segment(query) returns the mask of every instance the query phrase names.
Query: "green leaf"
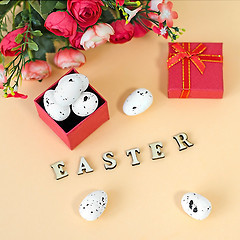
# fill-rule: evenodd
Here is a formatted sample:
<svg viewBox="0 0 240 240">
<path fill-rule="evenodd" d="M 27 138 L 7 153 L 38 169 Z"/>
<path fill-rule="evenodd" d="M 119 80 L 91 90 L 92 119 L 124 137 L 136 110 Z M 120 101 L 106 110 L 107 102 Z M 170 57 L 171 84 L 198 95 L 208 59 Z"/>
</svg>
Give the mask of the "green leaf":
<svg viewBox="0 0 240 240">
<path fill-rule="evenodd" d="M 53 53 L 55 52 L 55 48 L 53 42 L 54 41 L 50 38 L 50 34 L 44 34 L 43 36 L 34 38 L 34 41 L 38 44 L 39 48 L 39 50 L 35 52 L 34 53 L 35 58 L 38 59 L 42 60 L 46 60 L 46 53 Z"/>
<path fill-rule="evenodd" d="M 9 1 L 9 3 L 1 6 L 0 9 L 0 17 L 1 19 L 6 15 L 9 10 L 10 12 L 10 9 L 17 3 L 14 1 Z"/>
<path fill-rule="evenodd" d="M 40 13 L 40 5 L 39 1 L 33 0 L 29 0 L 30 5 L 38 12 Z"/>
<path fill-rule="evenodd" d="M 56 0 L 50 0 L 52 1 L 46 0 L 40 0 L 40 8 L 41 14 L 50 14 L 48 13 L 52 12 L 56 5 L 58 1 Z"/>
<path fill-rule="evenodd" d="M 20 27 L 23 25 L 22 19 L 22 15 L 20 14 L 23 12 L 19 12 L 15 17 L 15 26 Z"/>
<path fill-rule="evenodd" d="M 18 34 L 16 38 L 15 37 L 15 42 L 19 44 L 20 44 L 23 38 L 23 35 L 22 34 Z"/>
<path fill-rule="evenodd" d="M 43 14 L 41 13 L 40 4 L 38 0 L 29 0 L 30 5 L 31 5 L 35 12 L 37 12 L 41 17 L 41 18 L 45 20 L 47 18 L 47 14 Z"/>
<path fill-rule="evenodd" d="M 111 12 L 112 11 L 106 10 L 108 11 L 102 11 L 102 14 L 100 20 L 103 22 L 110 23 L 115 20 L 115 18 Z"/>
<path fill-rule="evenodd" d="M 36 30 L 32 32 L 31 32 L 33 36 L 35 36 L 39 37 L 43 35 L 41 31 L 40 30 Z"/>
<path fill-rule="evenodd" d="M 4 57 L 0 52 L 0 63 L 1 65 L 4 61 Z"/>
<path fill-rule="evenodd" d="M 41 22 L 40 21 L 36 19 L 32 19 L 32 22 L 34 26 L 41 26 Z"/>
<path fill-rule="evenodd" d="M 108 0 L 102 0 L 105 6 L 109 7 L 113 9 L 115 9 L 116 5 L 117 4 Z"/>
<path fill-rule="evenodd" d="M 55 6 L 55 8 L 59 10 L 63 10 L 67 9 L 67 2 L 64 2 L 58 1 Z"/>
<path fill-rule="evenodd" d="M 11 1 L 9 0 L 1 0 L 0 3 L 0 5 L 5 5 L 9 3 Z"/>
<path fill-rule="evenodd" d="M 33 8 L 31 8 L 32 14 L 32 26 L 34 30 L 41 30 L 42 34 L 43 33 L 45 29 L 46 32 L 46 28 L 44 27 L 44 23 L 45 21 L 43 17 L 41 16 L 39 12 L 38 12 Z"/>
<path fill-rule="evenodd" d="M 14 51 L 19 50 L 20 46 L 19 46 L 12 48 L 11 51 Z"/>
<path fill-rule="evenodd" d="M 38 44 L 36 42 L 32 41 L 31 41 L 29 42 L 28 43 L 28 47 L 30 50 L 37 51 L 39 50 Z"/>
<path fill-rule="evenodd" d="M 22 20 L 26 22 L 27 20 L 28 22 L 29 17 L 29 13 L 27 9 L 25 9 L 21 12 Z"/>
</svg>

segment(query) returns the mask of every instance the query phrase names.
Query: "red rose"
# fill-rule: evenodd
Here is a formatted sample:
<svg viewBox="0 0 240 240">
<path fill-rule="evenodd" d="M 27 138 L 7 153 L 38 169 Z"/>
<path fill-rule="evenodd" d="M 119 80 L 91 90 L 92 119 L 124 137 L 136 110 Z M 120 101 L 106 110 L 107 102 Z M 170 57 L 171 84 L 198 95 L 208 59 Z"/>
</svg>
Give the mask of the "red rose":
<svg viewBox="0 0 240 240">
<path fill-rule="evenodd" d="M 146 34 L 149 30 L 142 25 L 138 22 L 134 22 L 134 37 L 139 38 L 145 36 Z"/>
<path fill-rule="evenodd" d="M 48 16 L 45 22 L 44 26 L 51 32 L 58 36 L 69 37 L 75 34 L 77 30 L 77 24 L 75 20 L 66 12 L 57 11 L 50 14 Z"/>
<path fill-rule="evenodd" d="M 122 6 L 123 5 L 125 0 L 116 0 L 116 5 L 120 4 L 118 5 Z"/>
<path fill-rule="evenodd" d="M 11 51 L 11 49 L 12 49 L 20 45 L 21 44 L 19 44 L 15 42 L 15 38 L 16 38 L 18 34 L 22 34 L 26 31 L 27 27 L 26 25 L 25 27 L 17 29 L 7 34 L 2 40 L 0 44 L 0 48 L 1 52 L 4 56 L 12 56 L 16 55 L 17 51 L 21 50 L 20 49 L 20 48 L 14 51 Z"/>
<path fill-rule="evenodd" d="M 102 6 L 104 6 L 103 2 L 100 0 L 68 0 L 67 3 L 67 8 L 69 12 L 77 21 L 81 29 L 85 29 L 86 27 L 94 25 L 98 20 L 102 13 L 101 5 Z"/>
<path fill-rule="evenodd" d="M 135 22 L 133 23 L 134 29 L 134 37 L 139 38 L 145 36 L 147 32 L 148 34 L 149 30 L 147 27 L 149 27 L 149 29 L 152 25 L 152 23 L 146 19 L 142 18 L 141 17 L 141 22 L 143 22 L 143 24 L 142 24 L 139 22 Z"/>
<path fill-rule="evenodd" d="M 72 47 L 83 50 L 85 49 L 80 45 L 82 44 L 80 44 L 83 33 L 84 32 L 77 32 L 77 33 L 69 38 L 69 41 L 72 46 Z"/>
<path fill-rule="evenodd" d="M 111 35 L 110 40 L 111 43 L 119 44 L 124 43 L 129 41 L 133 38 L 134 32 L 134 26 L 130 23 L 126 24 L 126 21 L 124 20 L 118 20 L 112 23 L 111 24 L 115 32 L 115 34 L 113 35 Z"/>
</svg>

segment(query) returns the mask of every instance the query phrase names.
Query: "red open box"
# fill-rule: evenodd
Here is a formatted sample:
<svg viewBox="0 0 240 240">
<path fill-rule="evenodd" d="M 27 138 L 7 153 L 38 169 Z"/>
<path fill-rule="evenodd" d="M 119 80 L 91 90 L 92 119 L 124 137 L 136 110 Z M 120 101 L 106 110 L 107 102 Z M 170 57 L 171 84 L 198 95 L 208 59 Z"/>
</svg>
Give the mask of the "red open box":
<svg viewBox="0 0 240 240">
<path fill-rule="evenodd" d="M 38 113 L 41 119 L 60 137 L 71 150 L 75 148 L 79 144 L 99 127 L 105 122 L 109 119 L 109 113 L 107 103 L 105 99 L 89 84 L 87 91 L 92 92 L 97 95 L 99 100 L 99 104 L 97 110 L 88 116 L 86 117 L 80 117 L 76 115 L 72 112 L 69 117 L 65 120 L 61 122 L 56 121 L 51 118 L 47 113 L 44 108 L 43 101 L 43 96 L 46 91 L 50 89 L 54 89 L 57 85 L 59 80 L 56 82 L 34 100 Z M 79 73 L 74 69 L 69 70 L 65 75 L 73 73 Z"/>
</svg>

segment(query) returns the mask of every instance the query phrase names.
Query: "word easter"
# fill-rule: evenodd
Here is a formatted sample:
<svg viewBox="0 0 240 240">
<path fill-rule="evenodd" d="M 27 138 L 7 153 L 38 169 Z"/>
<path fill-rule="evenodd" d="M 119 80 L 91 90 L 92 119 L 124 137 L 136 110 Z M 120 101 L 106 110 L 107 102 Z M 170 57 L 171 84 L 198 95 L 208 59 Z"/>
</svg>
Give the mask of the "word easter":
<svg viewBox="0 0 240 240">
<path fill-rule="evenodd" d="M 178 134 L 173 137 L 176 141 L 179 147 L 179 151 L 181 151 L 193 146 L 194 144 L 189 141 L 186 133 L 181 133 L 179 134 Z M 58 180 L 67 176 L 68 176 L 68 172 L 63 169 L 65 165 L 63 161 L 59 161 L 51 165 L 51 167 L 54 171 L 56 178 L 56 180 Z M 160 149 L 164 147 L 163 146 L 161 142 L 157 142 L 149 144 L 152 154 L 152 160 L 160 159 L 165 157 L 164 153 Z M 114 155 L 113 152 L 109 151 L 105 153 L 102 156 L 103 161 L 107 163 L 104 164 L 105 169 L 108 170 L 114 169 L 117 165 L 117 161 L 113 159 Z M 78 173 L 78 175 L 84 174 L 84 170 L 87 173 L 95 171 L 90 167 L 90 166 L 84 157 L 81 157 Z M 126 150 L 126 156 L 131 156 L 132 160 L 132 166 L 135 166 L 140 164 L 140 163 L 137 158 L 137 153 L 140 154 L 140 149 L 138 148 L 134 148 L 132 149 Z"/>
</svg>

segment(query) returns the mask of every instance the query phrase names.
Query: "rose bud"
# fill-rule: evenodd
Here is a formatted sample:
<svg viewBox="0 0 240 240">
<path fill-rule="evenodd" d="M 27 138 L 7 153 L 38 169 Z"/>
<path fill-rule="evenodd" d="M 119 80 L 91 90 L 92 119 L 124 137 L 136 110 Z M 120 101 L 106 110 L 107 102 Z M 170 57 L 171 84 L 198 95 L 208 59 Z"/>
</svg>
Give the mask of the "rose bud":
<svg viewBox="0 0 240 240">
<path fill-rule="evenodd" d="M 95 47 L 107 42 L 110 38 L 111 37 L 109 36 L 114 34 L 114 30 L 113 29 L 109 24 L 105 23 L 99 23 L 90 28 L 88 28 L 86 32 L 82 36 L 80 44 L 84 47 L 85 50 L 87 50 L 91 48 L 95 48 Z"/>
<path fill-rule="evenodd" d="M 62 69 L 74 67 L 79 67 L 83 65 L 86 61 L 86 59 L 83 53 L 78 50 L 71 48 L 64 48 L 66 49 L 61 49 L 56 53 L 54 57 L 54 61 L 55 65 Z"/>
<path fill-rule="evenodd" d="M 23 80 L 41 80 L 48 77 L 51 73 L 51 69 L 49 64 L 45 61 L 41 60 L 37 60 L 35 61 L 31 61 L 25 64 L 25 65 L 22 70 L 22 76 Z"/>
</svg>

